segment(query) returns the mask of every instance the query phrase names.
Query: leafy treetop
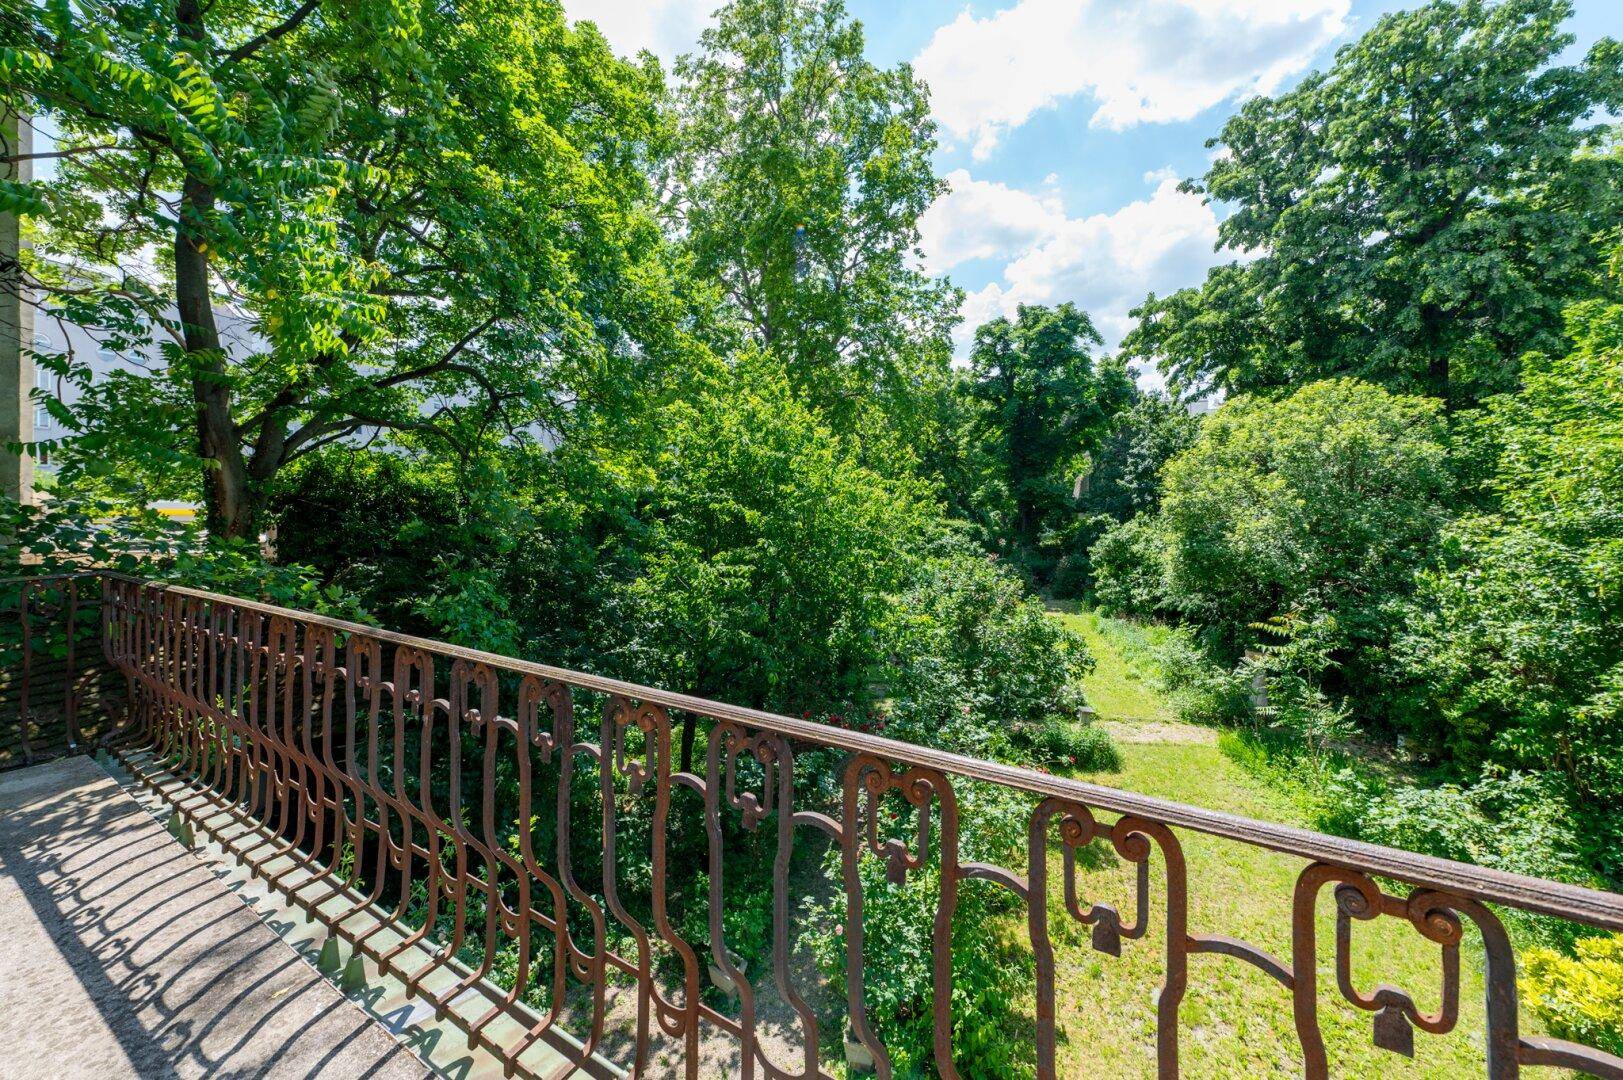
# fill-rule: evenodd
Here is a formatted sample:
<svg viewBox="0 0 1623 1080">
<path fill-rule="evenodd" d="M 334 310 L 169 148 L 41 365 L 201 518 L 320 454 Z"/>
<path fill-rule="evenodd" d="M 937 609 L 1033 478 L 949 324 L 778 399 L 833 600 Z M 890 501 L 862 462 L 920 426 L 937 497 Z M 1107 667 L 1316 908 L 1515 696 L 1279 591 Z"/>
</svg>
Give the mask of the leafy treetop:
<svg viewBox="0 0 1623 1080">
<path fill-rule="evenodd" d="M 1623 202 L 1623 156 L 1601 152 L 1607 132 L 1581 121 L 1623 104 L 1623 46 L 1605 37 L 1576 65 L 1555 63 L 1573 38 L 1559 29 L 1572 10 L 1568 0 L 1435 0 L 1421 8 L 1385 15 L 1371 31 L 1341 49 L 1333 66 L 1279 97 L 1250 100 L 1207 145 L 1223 148 L 1204 179 L 1185 186 L 1235 209 L 1219 226 L 1221 243 L 1259 257 L 1213 269 L 1203 286 L 1148 299 L 1135 312 L 1142 320 L 1124 343 L 1126 353 L 1158 362 L 1174 388 L 1185 393 L 1216 387 L 1233 392 L 1283 388 L 1330 375 L 1351 375 L 1458 403 L 1515 386 L 1515 359 L 1527 349 L 1559 347 L 1564 304 L 1598 287 L 1593 223 L 1615 220 Z"/>
</svg>

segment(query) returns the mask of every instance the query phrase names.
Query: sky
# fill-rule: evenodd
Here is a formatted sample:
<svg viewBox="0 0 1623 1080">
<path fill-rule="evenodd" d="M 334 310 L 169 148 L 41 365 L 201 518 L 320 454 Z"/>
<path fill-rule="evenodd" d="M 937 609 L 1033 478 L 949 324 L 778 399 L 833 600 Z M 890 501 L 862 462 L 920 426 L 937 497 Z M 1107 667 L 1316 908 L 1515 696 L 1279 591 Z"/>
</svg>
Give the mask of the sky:
<svg viewBox="0 0 1623 1080">
<path fill-rule="evenodd" d="M 1092 315 L 1111 348 L 1133 325 L 1128 313 L 1150 290 L 1162 295 L 1202 281 L 1209 268 L 1237 257 L 1215 248 L 1222 209 L 1176 190 L 1180 179 L 1204 173 L 1210 158 L 1204 144 L 1247 97 L 1286 90 L 1308 72 L 1330 66 L 1336 48 L 1372 26 L 1383 12 L 1418 5 L 1400 0 L 938 0 L 847 0 L 848 8 L 864 25 L 869 59 L 885 67 L 908 61 L 931 87 L 932 110 L 939 125 L 938 171 L 951 186 L 920 220 L 921 248 L 927 270 L 950 277 L 966 294 L 955 350 L 962 358 L 975 326 L 1022 303 L 1075 302 Z M 693 49 L 719 0 L 563 0 L 571 18 L 594 20 L 618 52 L 648 49 L 666 61 Z M 1572 60 L 1602 35 L 1623 36 L 1623 0 L 1576 0 Z"/>
</svg>

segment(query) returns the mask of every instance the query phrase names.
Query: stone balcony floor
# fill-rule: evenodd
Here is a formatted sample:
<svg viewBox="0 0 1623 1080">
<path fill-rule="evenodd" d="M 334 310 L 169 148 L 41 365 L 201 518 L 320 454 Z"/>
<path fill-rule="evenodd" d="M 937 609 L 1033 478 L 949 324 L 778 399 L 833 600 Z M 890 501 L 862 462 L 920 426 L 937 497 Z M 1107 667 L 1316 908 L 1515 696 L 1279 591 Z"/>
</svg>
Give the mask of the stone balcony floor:
<svg viewBox="0 0 1623 1080">
<path fill-rule="evenodd" d="M 378 1077 L 423 1077 L 432 1071 L 375 1018 L 344 996 L 284 937 L 250 907 L 241 885 L 220 866 L 187 850 L 135 799 L 90 758 L 77 757 L 0 773 L 0 1014 L 10 1035 L 0 1045 L 0 1075 L 12 1080 L 39 1077 Z M 469 1059 L 450 1071 L 462 1076 L 481 1071 Z"/>
</svg>

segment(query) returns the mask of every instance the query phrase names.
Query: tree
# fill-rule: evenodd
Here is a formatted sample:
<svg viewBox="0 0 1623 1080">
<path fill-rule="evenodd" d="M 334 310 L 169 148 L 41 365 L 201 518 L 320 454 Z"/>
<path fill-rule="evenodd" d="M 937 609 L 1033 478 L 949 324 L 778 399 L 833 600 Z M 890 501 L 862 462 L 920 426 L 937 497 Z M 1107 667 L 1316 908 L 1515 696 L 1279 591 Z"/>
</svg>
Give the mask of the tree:
<svg viewBox="0 0 1623 1080">
<path fill-rule="evenodd" d="M 1162 489 L 1162 469 L 1166 462 L 1195 443 L 1201 421 L 1177 402 L 1161 394 L 1142 394 L 1112 418 L 1093 452 L 1076 507 L 1078 517 L 1049 585 L 1057 596 L 1084 596 L 1095 584 L 1093 553 L 1101 537 L 1114 528 L 1141 515 L 1152 515 L 1159 508 Z M 1131 537 L 1129 532 L 1099 551 L 1121 567 L 1120 558 L 1133 550 L 1120 542 Z M 1113 609 L 1126 610 L 1137 606 L 1121 598 L 1095 594 L 1095 600 Z M 1146 560 L 1145 572 L 1154 571 Z"/>
<path fill-rule="evenodd" d="M 919 370 L 947 366 L 947 333 L 957 305 L 957 291 L 921 273 L 914 264 L 918 217 L 944 189 L 931 164 L 936 143 L 925 88 L 906 65 L 882 70 L 864 58 L 862 25 L 848 19 L 841 0 L 734 0 L 718 12 L 716 25 L 704 33 L 699 54 L 678 61 L 678 127 L 670 212 L 700 278 L 720 282 L 736 333 L 782 356 L 795 386 L 845 431 L 875 394 L 904 401 Z"/>
<path fill-rule="evenodd" d="M 1109 419 L 1137 393 L 1123 363 L 1091 353 L 1103 342 L 1088 315 L 1068 302 L 1055 308 L 1021 305 L 1014 323 L 1000 317 L 977 328 L 972 352 L 970 394 L 982 403 L 981 434 L 996 469 L 1004 483 L 1010 510 L 1001 548 L 1031 563 L 1037 554 L 1043 530 L 1062 523 L 1071 513 L 1072 478 L 1082 466 L 1084 453 L 1096 443 Z"/>
<path fill-rule="evenodd" d="M 1121 522 L 1159 508 L 1162 489 L 1162 468 L 1169 459 L 1193 445 L 1200 431 L 1200 420 L 1181 405 L 1161 394 L 1145 393 L 1113 417 L 1092 458 L 1092 466 L 1079 504 L 1084 513 L 1101 514 Z"/>
<path fill-rule="evenodd" d="M 838 439 L 793 390 L 781 364 L 770 354 L 745 355 L 729 366 L 714 365 L 685 400 L 671 403 L 662 416 L 663 445 L 637 473 L 643 485 L 636 498 L 637 537 L 635 562 L 619 591 L 613 665 L 625 675 L 708 697 L 777 710 L 838 709 L 864 701 L 878 662 L 890 601 L 916 557 L 916 545 L 937 518 L 916 480 L 883 478 L 857 461 L 847 441 Z M 688 716 L 681 737 L 681 768 L 691 767 L 695 730 Z"/>
<path fill-rule="evenodd" d="M 49 311 L 94 327 L 122 346 L 154 324 L 166 338 L 167 371 L 153 379 L 127 379 L 89 394 L 80 449 L 92 465 L 130 459 L 195 461 L 211 533 L 252 536 L 276 476 L 291 461 L 331 443 L 402 431 L 461 455 L 494 434 L 517 439 L 561 419 L 577 398 L 611 394 L 665 356 L 674 325 L 658 227 L 649 212 L 645 157 L 657 135 L 657 70 L 618 62 L 594 29 L 572 30 L 551 0 L 436 6 L 263 1 L 219 6 L 189 0 L 21 6 L 0 23 L 0 88 L 59 127 L 56 176 L 0 195 L 39 221 L 41 253 L 25 280 Z M 222 301 L 247 316 L 264 347 L 227 349 L 218 315 Z"/>
<path fill-rule="evenodd" d="M 1591 237 L 1623 209 L 1623 157 L 1597 152 L 1607 135 L 1580 121 L 1623 104 L 1623 47 L 1602 38 L 1577 65 L 1555 62 L 1573 38 L 1558 29 L 1571 12 L 1569 0 L 1435 0 L 1421 8 L 1384 15 L 1369 33 L 1338 51 L 1334 65 L 1281 96 L 1250 100 L 1207 145 L 1222 148 L 1203 180 L 1185 186 L 1235 210 L 1219 225 L 1220 242 L 1258 257 L 1212 270 L 1204 286 L 1145 300 L 1123 350 L 1158 363 L 1175 389 L 1187 393 L 1215 386 L 1235 393 L 1282 388 L 1325 376 L 1350 375 L 1459 404 L 1515 385 L 1515 359 L 1530 348 L 1561 350 L 1563 306 L 1597 289 L 1599 265 Z"/>
<path fill-rule="evenodd" d="M 1614 286 L 1611 297 L 1574 304 L 1567 317 L 1573 349 L 1559 355 L 1532 354 L 1523 359 L 1525 388 L 1490 401 L 1482 422 L 1488 442 L 1501 448 L 1491 484 L 1500 499 L 1497 511 L 1463 517 L 1447 534 L 1448 564 L 1423 576 L 1403 645 L 1404 665 L 1428 687 L 1428 700 L 1444 723 L 1429 739 L 1470 764 L 1492 759 L 1516 767 L 1560 770 L 1594 809 L 1615 808 L 1623 797 L 1623 617 L 1623 300 Z"/>
<path fill-rule="evenodd" d="M 1451 486 L 1439 402 L 1424 397 L 1395 395 L 1367 382 L 1338 379 L 1313 383 L 1278 401 L 1236 398 L 1205 420 L 1196 445 L 1167 462 L 1160 514 L 1132 522 L 1139 548 L 1159 558 L 1165 603 L 1198 626 L 1215 658 L 1231 666 L 1249 649 L 1276 644 L 1279 634 L 1323 660 L 1336 687 L 1367 706 L 1385 691 L 1381 678 L 1404 603 L 1413 592 L 1415 572 L 1434 558 L 1437 535 L 1447 520 Z M 1111 582 L 1117 593 L 1133 594 L 1140 584 Z M 1123 566 L 1113 554 L 1100 565 Z"/>
</svg>

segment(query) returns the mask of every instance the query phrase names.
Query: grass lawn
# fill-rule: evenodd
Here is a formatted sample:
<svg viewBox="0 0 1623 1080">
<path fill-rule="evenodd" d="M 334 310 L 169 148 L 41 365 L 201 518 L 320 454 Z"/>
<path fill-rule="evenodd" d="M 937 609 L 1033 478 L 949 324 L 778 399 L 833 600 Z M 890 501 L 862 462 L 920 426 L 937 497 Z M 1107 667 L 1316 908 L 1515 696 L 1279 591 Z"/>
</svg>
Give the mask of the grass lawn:
<svg viewBox="0 0 1623 1080">
<path fill-rule="evenodd" d="M 1139 625 L 1109 618 L 1090 611 L 1054 613 L 1054 617 L 1082 633 L 1095 660 L 1094 672 L 1084 681 L 1089 702 L 1102 719 L 1122 723 L 1176 721 L 1178 711 L 1156 685 L 1153 652 L 1166 638 L 1167 632 L 1161 627 Z"/>
<path fill-rule="evenodd" d="M 1175 707 L 1158 689 L 1150 650 L 1156 631 L 1085 613 L 1055 614 L 1086 634 L 1099 664 L 1087 685 L 1090 701 L 1114 732 L 1143 728 L 1158 737 L 1147 741 L 1119 737 L 1124 763 L 1121 772 L 1078 778 L 1275 822 L 1304 824 L 1288 800 L 1223 756 L 1206 731 L 1177 723 Z M 1154 994 L 1163 974 L 1165 892 L 1157 860 L 1152 871 L 1151 926 L 1146 938 L 1123 942 L 1120 958 L 1092 951 L 1085 928 L 1065 920 L 1064 938 L 1055 937 L 1059 960 L 1060 1076 L 1154 1076 Z M 1213 955 L 1191 956 L 1189 988 L 1182 1006 L 1181 1044 L 1184 1075 L 1192 1077 L 1297 1076 L 1302 1069 L 1288 991 L 1244 961 Z M 1462 954 L 1461 1018 L 1458 1027 L 1445 1037 L 1416 1032 L 1414 1059 L 1373 1048 L 1371 1015 L 1344 1002 L 1335 986 L 1333 900 L 1327 887 L 1319 898 L 1320 1016 L 1334 1077 L 1452 1077 L 1482 1075 L 1483 992 L 1479 940 L 1468 928 Z M 1216 838 L 1179 832 L 1188 866 L 1191 932 L 1232 936 L 1267 950 L 1288 963 L 1291 894 L 1303 861 Z M 1365 994 L 1384 981 L 1408 991 L 1426 1013 L 1437 1009 L 1441 985 L 1440 951 L 1403 922 L 1387 918 L 1353 925 L 1353 980 Z M 1131 865 L 1109 856 L 1100 868 L 1081 872 L 1080 902 L 1106 901 L 1131 916 Z M 1050 875 L 1060 881 L 1060 863 L 1055 855 Z M 1572 1075 L 1539 1069 L 1539 1075 Z"/>
</svg>

